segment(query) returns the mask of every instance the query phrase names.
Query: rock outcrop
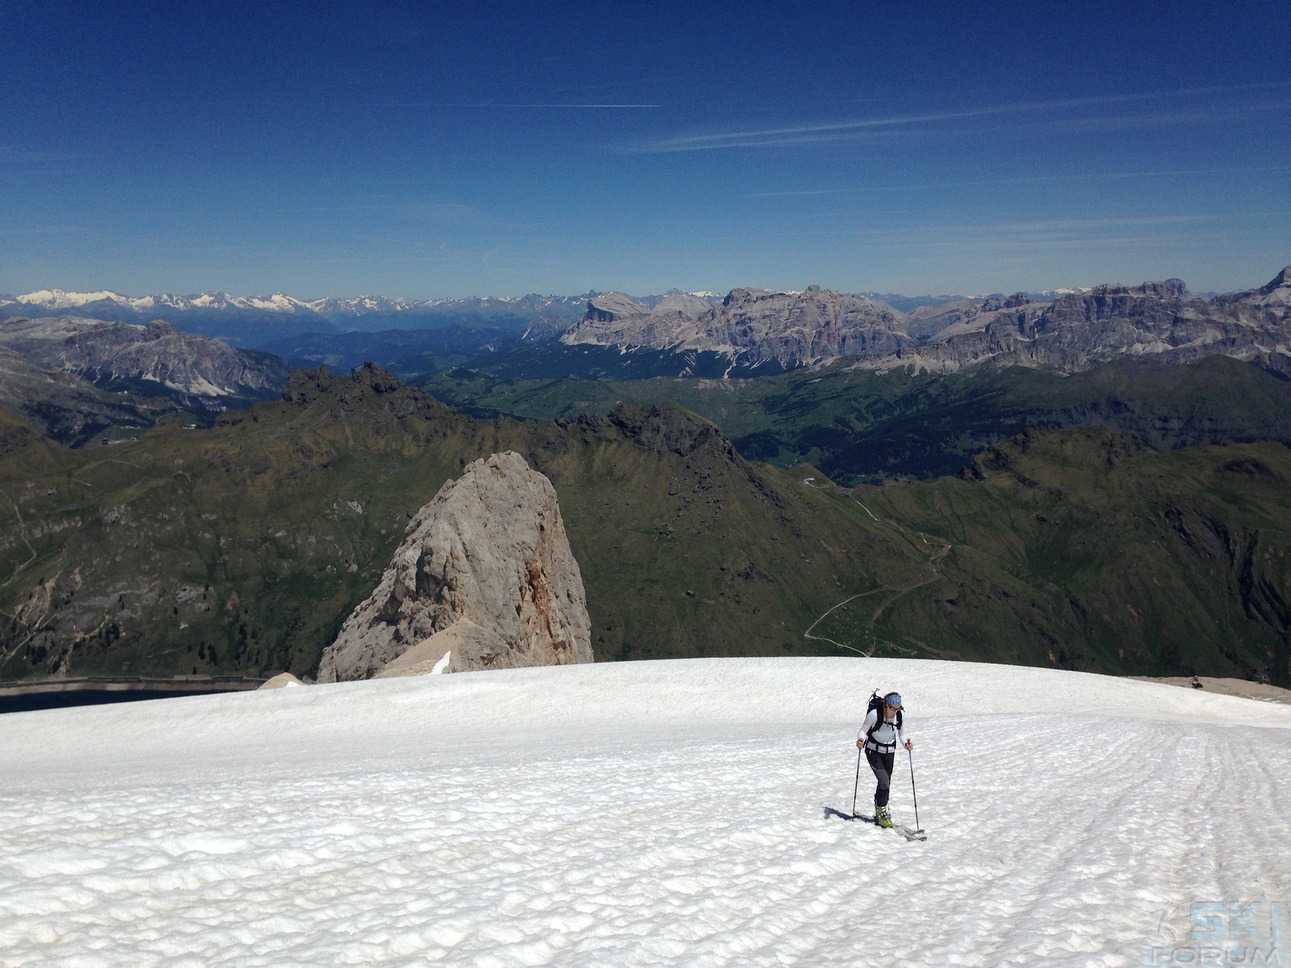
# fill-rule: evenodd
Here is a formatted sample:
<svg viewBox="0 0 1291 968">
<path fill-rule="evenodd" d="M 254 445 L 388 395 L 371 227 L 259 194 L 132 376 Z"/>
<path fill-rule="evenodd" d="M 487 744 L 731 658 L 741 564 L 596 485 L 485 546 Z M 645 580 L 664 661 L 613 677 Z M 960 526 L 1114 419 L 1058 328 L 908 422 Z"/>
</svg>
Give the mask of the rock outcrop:
<svg viewBox="0 0 1291 968">
<path fill-rule="evenodd" d="M 272 690 L 286 688 L 298 687 L 303 685 L 300 679 L 290 673 L 285 672 L 274 676 L 267 680 L 257 688 L 260 690 Z"/>
<path fill-rule="evenodd" d="M 110 426 L 144 429 L 152 424 L 155 412 L 137 393 L 134 397 L 104 391 L 75 375 L 58 369 L 42 368 L 25 357 L 0 345 L 0 409 L 29 423 L 43 434 L 69 446 L 76 446 L 95 438 Z"/>
<path fill-rule="evenodd" d="M 667 298 L 652 310 L 617 292 L 590 300 L 584 317 L 561 338 L 566 345 L 590 344 L 637 348 L 712 351 L 752 364 L 773 361 L 785 367 L 813 363 L 836 357 L 894 353 L 915 342 L 900 329 L 904 316 L 863 296 L 842 294 L 814 286 L 799 294 L 753 289 L 733 289 L 717 307 L 698 299 Z"/>
<path fill-rule="evenodd" d="M 711 352 L 751 367 L 773 361 L 786 369 L 847 356 L 856 367 L 884 372 L 901 368 L 946 373 L 986 364 L 1048 368 L 1063 373 L 1081 372 L 1123 357 L 1147 357 L 1170 363 L 1186 363 L 1218 354 L 1256 363 L 1291 376 L 1291 266 L 1260 289 L 1209 299 L 1193 295 L 1179 278 L 1133 286 L 1107 285 L 1061 295 L 1051 302 L 1019 292 L 1009 297 L 963 300 L 903 313 L 882 302 L 814 287 L 798 293 L 736 288 L 716 307 L 701 301 L 664 300 L 652 309 L 618 293 L 590 300 L 583 318 L 561 337 L 563 343 L 678 352 Z"/>
<path fill-rule="evenodd" d="M 317 679 L 323 682 L 400 675 L 593 662 L 589 619 L 580 571 L 570 549 L 553 485 L 515 453 L 507 452 L 470 463 L 459 480 L 447 482 L 410 523 L 405 538 L 373 594 L 348 617 L 335 642 L 324 651 Z"/>
<path fill-rule="evenodd" d="M 1291 313 L 1291 266 L 1287 266 L 1267 284 L 1261 288 L 1240 293 L 1228 298 L 1230 301 L 1247 303 L 1281 311 L 1286 319 Z"/>
<path fill-rule="evenodd" d="M 17 353 L 43 369 L 75 374 L 101 387 L 170 394 L 206 405 L 241 405 L 278 394 L 290 371 L 284 361 L 268 354 L 235 349 L 221 341 L 178 330 L 169 323 L 157 319 L 144 325 L 105 322 L 70 315 L 37 319 L 13 319 L 0 324 L 0 347 Z"/>
</svg>

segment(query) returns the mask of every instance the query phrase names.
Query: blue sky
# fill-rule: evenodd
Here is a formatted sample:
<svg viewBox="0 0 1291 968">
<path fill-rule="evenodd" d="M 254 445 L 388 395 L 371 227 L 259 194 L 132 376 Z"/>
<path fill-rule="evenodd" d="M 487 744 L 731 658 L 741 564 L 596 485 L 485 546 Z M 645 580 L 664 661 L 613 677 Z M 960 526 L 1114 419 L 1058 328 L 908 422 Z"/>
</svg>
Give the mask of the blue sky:
<svg viewBox="0 0 1291 968">
<path fill-rule="evenodd" d="M 1286 2 L 848 3 L 456 3 L 92 2 L 0 0 L 0 293 L 49 288 L 150 292 L 429 297 L 622 290 L 634 294 L 747 287 L 924 293 L 980 293 L 1182 277 L 1193 289 L 1228 291 L 1260 285 L 1291 261 L 1291 33 Z"/>
</svg>

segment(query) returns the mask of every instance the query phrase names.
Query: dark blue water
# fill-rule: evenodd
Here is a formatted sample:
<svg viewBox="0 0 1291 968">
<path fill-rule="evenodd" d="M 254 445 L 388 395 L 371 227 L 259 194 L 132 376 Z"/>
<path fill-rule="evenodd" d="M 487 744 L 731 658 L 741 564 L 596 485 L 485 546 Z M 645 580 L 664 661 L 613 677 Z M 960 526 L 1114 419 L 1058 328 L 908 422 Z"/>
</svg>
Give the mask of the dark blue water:
<svg viewBox="0 0 1291 968">
<path fill-rule="evenodd" d="M 197 689 L 175 690 L 141 688 L 124 690 L 82 689 L 33 693 L 15 696 L 0 696 L 0 714 L 6 713 L 68 707 L 153 700 L 219 693 L 229 691 L 220 689 Z"/>
</svg>

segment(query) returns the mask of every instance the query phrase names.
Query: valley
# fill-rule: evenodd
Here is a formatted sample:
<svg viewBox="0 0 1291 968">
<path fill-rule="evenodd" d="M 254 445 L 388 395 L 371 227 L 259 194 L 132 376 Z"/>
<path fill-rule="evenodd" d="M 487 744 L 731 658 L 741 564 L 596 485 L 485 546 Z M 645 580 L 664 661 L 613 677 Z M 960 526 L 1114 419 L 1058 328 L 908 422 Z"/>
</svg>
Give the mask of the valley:
<svg viewBox="0 0 1291 968">
<path fill-rule="evenodd" d="M 608 413 L 547 421 L 471 418 L 369 366 L 346 377 L 301 370 L 280 401 L 228 412 L 207 432 L 160 428 L 114 448 L 68 451 L 10 422 L 0 472 L 0 611 L 0 676 L 7 680 L 85 675 L 268 674 L 286 670 L 310 678 L 344 618 L 372 588 L 411 515 L 471 459 L 513 449 L 554 483 L 586 588 L 597 660 L 734 655 L 854 654 L 962 658 L 1145 675 L 1198 674 L 1287 681 L 1291 450 L 1273 441 L 1155 451 L 1140 439 L 1105 428 L 1033 429 L 981 451 L 961 476 L 847 489 L 807 466 L 788 470 L 744 459 L 715 424 L 673 406 L 622 406 Z"/>
<path fill-rule="evenodd" d="M 1285 557 L 1291 538 L 1291 385 L 1276 358 L 1285 342 L 1287 273 L 1259 291 L 1201 300 L 1174 283 L 1073 292 L 1046 302 L 1023 298 L 879 312 L 904 349 L 807 363 L 758 357 L 728 345 L 632 347 L 588 344 L 494 326 L 480 306 L 473 322 L 414 330 L 289 337 L 264 325 L 260 334 L 313 360 L 354 361 L 374 350 L 392 367 L 299 368 L 170 327 L 53 316 L 2 322 L 13 372 L 31 375 L 0 426 L 0 680 L 14 682 L 86 676 L 315 676 L 322 651 L 380 574 L 410 518 L 471 461 L 511 449 L 554 483 L 585 585 L 597 660 L 739 655 L 834 654 L 986 660 L 1124 674 L 1231 676 L 1287 684 L 1291 586 Z M 644 302 L 590 296 L 580 331 L 665 314 L 721 315 L 720 300 L 685 297 Z M 1086 350 L 1119 342 L 1132 349 L 1101 362 Z M 798 296 L 821 311 L 835 296 L 811 289 Z"/>
</svg>

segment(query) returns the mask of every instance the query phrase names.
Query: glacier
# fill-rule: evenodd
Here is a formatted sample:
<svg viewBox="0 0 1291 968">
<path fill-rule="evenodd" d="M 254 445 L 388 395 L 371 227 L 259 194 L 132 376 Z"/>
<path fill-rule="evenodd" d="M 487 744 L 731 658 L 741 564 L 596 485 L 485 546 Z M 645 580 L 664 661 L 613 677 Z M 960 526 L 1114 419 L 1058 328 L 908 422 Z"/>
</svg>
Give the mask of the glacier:
<svg viewBox="0 0 1291 968">
<path fill-rule="evenodd" d="M 408 678 L 11 714 L 0 719 L 0 961 L 9 966 L 382 965 L 1108 965 L 1226 963 L 1271 952 L 1287 963 L 1284 914 L 1291 895 L 1291 707 L 1158 684 L 1061 671 L 949 662 L 852 658 L 745 658 L 619 663 Z M 853 745 L 867 697 L 875 687 L 902 691 L 915 753 L 898 761 L 891 806 L 897 821 L 914 824 L 914 790 L 925 843 L 835 816 L 868 804 L 873 782 Z"/>
</svg>

